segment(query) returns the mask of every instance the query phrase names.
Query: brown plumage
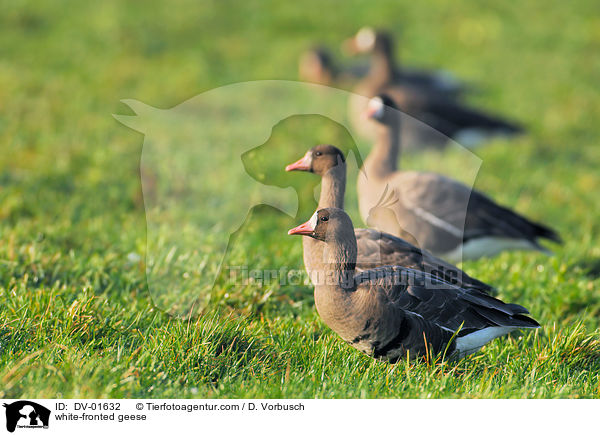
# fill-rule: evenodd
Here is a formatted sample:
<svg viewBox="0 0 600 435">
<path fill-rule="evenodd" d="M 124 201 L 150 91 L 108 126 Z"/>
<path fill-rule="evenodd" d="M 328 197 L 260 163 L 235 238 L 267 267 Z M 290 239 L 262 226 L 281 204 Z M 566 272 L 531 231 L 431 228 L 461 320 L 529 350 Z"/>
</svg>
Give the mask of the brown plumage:
<svg viewBox="0 0 600 435">
<path fill-rule="evenodd" d="M 487 342 L 516 329 L 540 327 L 536 321 L 526 316 L 528 310 L 516 304 L 506 304 L 476 289 L 455 286 L 421 271 L 398 266 L 387 266 L 356 272 L 357 245 L 352 222 L 343 210 L 336 208 L 318 210 L 309 221 L 287 232 L 308 236 L 327 246 L 324 258 L 317 258 L 318 267 L 325 271 L 315 283 L 315 301 L 318 313 L 326 324 L 352 346 L 370 356 L 394 362 L 407 356 L 413 357 L 423 355 L 430 351 L 435 354 L 444 353 L 448 356 L 461 357 L 476 351 Z"/>
<path fill-rule="evenodd" d="M 440 259 L 404 240 L 391 234 L 371 229 L 356 228 L 355 235 L 358 245 L 357 270 L 369 269 L 385 265 L 396 265 L 420 270 L 440 277 L 446 281 L 464 287 L 475 288 L 487 292 L 492 290 L 491 286 L 471 277 L 460 269 Z M 322 178 L 318 209 L 333 207 L 343 209 L 346 180 L 346 164 L 344 154 L 337 148 L 331 145 L 317 145 L 308 151 L 303 158 L 294 163 L 287 166 L 286 170 L 291 171 L 295 170 L 306 171 L 314 173 Z M 303 237 L 304 261 L 307 272 L 311 277 L 316 269 L 315 264 L 316 258 L 323 258 L 325 245 L 310 237 Z"/>
<path fill-rule="evenodd" d="M 396 170 L 400 150 L 399 133 L 401 126 L 400 117 L 394 102 L 384 94 L 372 99 L 366 112 L 372 120 L 377 136 L 373 149 L 365 161 L 358 180 L 358 194 L 361 217 L 371 226 L 407 239 L 436 255 L 452 262 L 492 255 L 506 249 L 530 249 L 545 250 L 538 242 L 539 237 L 559 242 L 560 238 L 554 231 L 495 203 L 482 193 L 447 177 L 433 173 Z"/>
</svg>

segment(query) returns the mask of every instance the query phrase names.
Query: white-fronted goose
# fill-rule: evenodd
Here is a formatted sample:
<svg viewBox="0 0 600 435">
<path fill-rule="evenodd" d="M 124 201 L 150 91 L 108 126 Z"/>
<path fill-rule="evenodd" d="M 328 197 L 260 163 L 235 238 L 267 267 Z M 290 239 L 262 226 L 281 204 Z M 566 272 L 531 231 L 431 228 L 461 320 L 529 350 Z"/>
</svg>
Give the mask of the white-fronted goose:
<svg viewBox="0 0 600 435">
<path fill-rule="evenodd" d="M 536 321 L 526 316 L 528 310 L 516 304 L 507 304 L 475 289 L 467 289 L 452 285 L 423 272 L 398 266 L 387 266 L 356 272 L 357 244 L 351 220 L 343 210 L 335 208 L 317 210 L 310 220 L 287 232 L 311 237 L 327 245 L 326 258 L 316 258 L 325 273 L 315 285 L 315 302 L 318 313 L 325 323 L 343 339 L 357 349 L 372 357 L 395 362 L 400 358 L 421 356 L 430 352 L 434 354 L 444 354 L 449 357 L 462 357 L 476 351 L 489 341 L 517 329 L 540 327 Z"/>
<path fill-rule="evenodd" d="M 393 55 L 393 42 L 389 34 L 364 27 L 351 41 L 357 52 L 371 53 L 371 67 L 366 77 L 357 85 L 354 92 L 360 96 L 372 97 L 381 93 L 387 93 L 403 112 L 423 122 L 444 136 L 454 139 L 466 145 L 473 145 L 487 136 L 498 134 L 509 135 L 523 132 L 522 126 L 469 107 L 457 101 L 451 92 L 444 92 L 444 87 L 434 80 L 431 85 L 425 85 L 417 80 L 408 80 L 396 66 Z M 351 121 L 360 133 L 365 133 L 367 128 L 360 116 L 365 109 L 365 98 L 351 97 L 350 106 Z M 417 124 L 408 123 L 409 130 L 423 128 Z M 413 134 L 419 140 L 427 140 L 423 132 L 419 135 Z M 407 139 L 412 137 L 403 132 Z"/>
<path fill-rule="evenodd" d="M 354 65 L 346 66 L 338 64 L 329 50 L 321 46 L 317 46 L 307 50 L 300 56 L 298 68 L 299 80 L 326 85 L 351 86 L 355 84 L 360 78 L 365 76 L 368 70 L 368 65 Z"/>
<path fill-rule="evenodd" d="M 391 34 L 382 30 L 376 30 L 370 27 L 363 27 L 355 36 L 344 42 L 343 48 L 351 55 L 360 54 L 371 54 L 372 58 L 369 72 L 372 82 L 377 80 L 380 84 L 391 83 L 405 85 L 410 87 L 414 90 L 442 97 L 455 97 L 469 90 L 469 87 L 447 71 L 431 71 L 409 68 L 397 62 L 394 55 L 394 44 Z"/>
<path fill-rule="evenodd" d="M 398 171 L 400 116 L 394 101 L 387 96 L 381 95 L 370 100 L 366 114 L 372 120 L 377 136 L 372 150 L 367 158 L 359 175 L 357 187 L 361 216 L 368 225 L 406 239 L 440 257 L 452 262 L 494 255 L 503 250 L 514 249 L 531 249 L 549 252 L 537 242 L 541 237 L 560 243 L 560 239 L 555 231 L 543 225 L 531 221 L 507 208 L 500 206 L 483 194 L 453 179 L 434 173 L 411 171 Z"/>
<path fill-rule="evenodd" d="M 400 238 L 393 235 L 372 229 L 355 228 L 355 233 L 358 249 L 356 269 L 360 271 L 386 265 L 395 265 L 423 271 L 440 277 L 444 280 L 460 287 L 474 288 L 487 292 L 493 290 L 490 286 L 470 276 L 458 268 L 424 251 Z M 346 164 L 344 154 L 337 148 L 331 145 L 317 145 L 308 151 L 300 160 L 287 166 L 285 171 L 306 171 L 314 173 L 321 177 L 321 190 L 317 209 L 330 208 L 344 208 L 344 198 L 346 183 Z M 305 269 L 311 278 L 317 269 L 316 258 L 323 258 L 325 245 L 310 237 L 302 237 Z"/>
</svg>

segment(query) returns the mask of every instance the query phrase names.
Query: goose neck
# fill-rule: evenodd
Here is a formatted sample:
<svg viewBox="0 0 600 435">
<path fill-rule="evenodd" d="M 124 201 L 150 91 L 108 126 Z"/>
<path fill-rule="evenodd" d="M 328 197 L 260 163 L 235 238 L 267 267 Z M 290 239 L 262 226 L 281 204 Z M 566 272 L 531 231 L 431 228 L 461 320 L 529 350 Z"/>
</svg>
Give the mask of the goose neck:
<svg viewBox="0 0 600 435">
<path fill-rule="evenodd" d="M 328 242 L 324 247 L 322 257 L 315 260 L 321 263 L 319 270 L 323 271 L 323 276 L 319 277 L 318 283 L 317 287 L 331 291 L 344 293 L 353 292 L 356 287 L 354 281 L 355 270 L 357 255 L 357 245 L 355 236 L 353 231 L 340 241 Z"/>
<path fill-rule="evenodd" d="M 333 207 L 343 209 L 344 207 L 344 199 L 346 180 L 346 169 L 345 164 L 339 164 L 332 168 L 323 175 L 322 178 L 321 190 L 318 207 L 320 209 Z"/>
<path fill-rule="evenodd" d="M 391 125 L 377 125 L 377 138 L 371 152 L 365 162 L 365 167 L 367 171 L 367 175 L 371 177 L 384 178 L 390 175 L 398 169 L 398 162 L 400 151 L 399 135 L 400 135 L 399 123 L 395 123 Z"/>
<path fill-rule="evenodd" d="M 371 61 L 368 75 L 378 82 L 381 86 L 393 80 L 393 77 L 395 69 L 395 63 L 392 55 L 391 48 L 378 48 L 371 54 Z"/>
</svg>

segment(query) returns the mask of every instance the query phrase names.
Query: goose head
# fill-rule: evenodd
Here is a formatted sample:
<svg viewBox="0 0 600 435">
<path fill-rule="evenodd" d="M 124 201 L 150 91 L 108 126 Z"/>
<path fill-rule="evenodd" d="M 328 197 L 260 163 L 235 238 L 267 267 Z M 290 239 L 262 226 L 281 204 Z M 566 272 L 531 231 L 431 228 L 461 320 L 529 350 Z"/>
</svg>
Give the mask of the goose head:
<svg viewBox="0 0 600 435">
<path fill-rule="evenodd" d="M 354 230 L 352 222 L 350 218 L 343 210 L 336 208 L 327 208 L 316 211 L 308 221 L 288 231 L 288 235 L 305 235 L 324 242 L 335 242 L 337 243 L 352 240 L 356 243 L 354 234 Z"/>
<path fill-rule="evenodd" d="M 377 30 L 371 27 L 362 27 L 357 33 L 357 34 L 343 43 L 342 49 L 350 55 L 363 54 L 377 52 L 383 53 L 387 55 L 391 55 L 393 48 L 393 38 L 387 31 Z"/>
<path fill-rule="evenodd" d="M 318 175 L 322 176 L 334 167 L 345 163 L 345 158 L 343 153 L 337 148 L 331 145 L 324 144 L 322 145 L 318 145 L 310 149 L 302 158 L 286 167 L 286 171 L 305 171 L 314 173 Z"/>
<path fill-rule="evenodd" d="M 299 77 L 301 80 L 326 85 L 331 83 L 335 75 L 334 63 L 331 55 L 325 48 L 319 47 L 315 47 L 303 53 L 299 62 Z"/>
<path fill-rule="evenodd" d="M 373 120 L 381 124 L 390 124 L 398 121 L 398 117 L 400 113 L 396 104 L 387 94 L 381 94 L 370 99 L 367 105 L 367 107 L 364 113 L 365 118 Z"/>
</svg>

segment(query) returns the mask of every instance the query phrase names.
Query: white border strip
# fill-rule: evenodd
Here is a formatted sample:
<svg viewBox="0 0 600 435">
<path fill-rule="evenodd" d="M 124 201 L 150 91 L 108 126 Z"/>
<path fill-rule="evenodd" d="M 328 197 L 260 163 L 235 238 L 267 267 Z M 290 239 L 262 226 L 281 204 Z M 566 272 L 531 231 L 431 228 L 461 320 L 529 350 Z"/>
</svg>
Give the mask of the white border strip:
<svg viewBox="0 0 600 435">
<path fill-rule="evenodd" d="M 590 400 L 340 400 L 318 400 L 310 399 L 288 400 L 256 399 L 222 400 L 197 399 L 191 400 L 170 399 L 162 400 L 137 399 L 117 400 L 33 400 L 32 401 L 49 409 L 51 413 L 48 428 L 39 430 L 26 427 L 17 427 L 14 434 L 127 434 L 138 433 L 149 434 L 210 433 L 277 434 L 378 433 L 414 433 L 475 434 L 538 433 L 548 434 L 585 433 L 597 425 L 598 401 Z M 1 412 L 2 432 L 6 430 L 6 412 Z M 0 402 L 9 405 L 17 400 L 4 399 Z M 24 417 L 18 422 L 26 422 Z"/>
</svg>

